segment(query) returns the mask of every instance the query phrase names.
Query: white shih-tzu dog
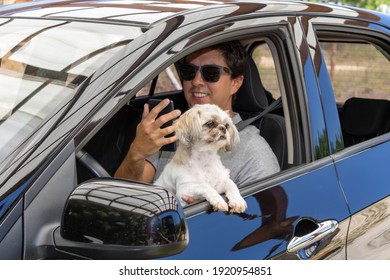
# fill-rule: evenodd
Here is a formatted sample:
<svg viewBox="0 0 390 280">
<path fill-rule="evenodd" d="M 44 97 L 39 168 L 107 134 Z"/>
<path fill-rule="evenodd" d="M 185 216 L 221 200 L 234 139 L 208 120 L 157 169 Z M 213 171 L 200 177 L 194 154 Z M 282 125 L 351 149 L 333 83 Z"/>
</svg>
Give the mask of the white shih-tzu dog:
<svg viewBox="0 0 390 280">
<path fill-rule="evenodd" d="M 218 154 L 218 150 L 229 151 L 239 144 L 239 134 L 228 113 L 217 107 L 219 106 L 208 104 L 194 106 L 183 114 L 174 124 L 175 132 L 177 136 L 179 143 L 177 150 L 172 160 L 168 163 L 156 182 L 156 184 L 162 186 L 176 194 L 176 195 L 183 205 L 187 204 L 181 199 L 183 195 L 197 199 L 206 199 L 212 206 L 214 210 L 229 211 L 239 213 L 244 212 L 247 206 L 236 185 L 230 178 L 228 169 L 222 163 Z M 219 194 L 225 193 L 228 202 Z"/>
</svg>

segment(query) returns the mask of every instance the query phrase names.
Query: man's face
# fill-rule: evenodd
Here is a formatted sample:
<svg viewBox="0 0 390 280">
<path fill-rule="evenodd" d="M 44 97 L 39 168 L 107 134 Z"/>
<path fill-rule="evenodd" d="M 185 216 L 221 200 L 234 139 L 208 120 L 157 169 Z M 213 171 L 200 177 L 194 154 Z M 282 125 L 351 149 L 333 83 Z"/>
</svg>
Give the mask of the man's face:
<svg viewBox="0 0 390 280">
<path fill-rule="evenodd" d="M 196 104 L 213 104 L 217 105 L 224 110 L 228 110 L 231 116 L 233 115 L 232 106 L 232 97 L 237 91 L 241 85 L 243 80 L 243 76 L 232 79 L 230 74 L 224 71 L 221 71 L 221 75 L 218 81 L 213 83 L 204 81 L 200 72 L 198 70 L 193 80 L 189 81 L 183 81 L 183 86 L 185 98 L 190 107 Z M 228 67 L 220 51 L 216 50 L 205 49 L 194 53 L 188 56 L 186 62 L 195 66 L 214 65 Z"/>
</svg>

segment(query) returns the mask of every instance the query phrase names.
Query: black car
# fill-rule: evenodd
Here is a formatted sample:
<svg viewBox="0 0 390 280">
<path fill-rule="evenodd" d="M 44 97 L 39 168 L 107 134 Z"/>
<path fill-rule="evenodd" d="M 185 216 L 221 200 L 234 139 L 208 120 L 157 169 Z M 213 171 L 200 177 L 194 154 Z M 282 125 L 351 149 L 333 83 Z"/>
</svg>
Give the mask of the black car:
<svg viewBox="0 0 390 280">
<path fill-rule="evenodd" d="M 0 259 L 140 259 L 157 258 L 194 259 L 390 259 L 390 83 L 390 15 L 340 5 L 271 1 L 43 1 L 4 6 L 0 8 L 0 243 Z M 281 172 L 238 187 L 249 206 L 245 213 L 235 214 L 211 211 L 207 201 L 199 201 L 183 208 L 173 195 L 161 187 L 112 177 L 125 155 L 141 118 L 143 105 L 151 98 L 170 98 L 178 109 L 187 110 L 181 86 L 174 64 L 191 52 L 226 40 L 239 40 L 251 57 L 244 83 L 253 91 L 241 89 L 233 109 L 246 118 L 258 115 L 276 100 L 281 100 L 281 107 L 270 112 L 254 123 L 271 146 L 279 161 Z"/>
</svg>

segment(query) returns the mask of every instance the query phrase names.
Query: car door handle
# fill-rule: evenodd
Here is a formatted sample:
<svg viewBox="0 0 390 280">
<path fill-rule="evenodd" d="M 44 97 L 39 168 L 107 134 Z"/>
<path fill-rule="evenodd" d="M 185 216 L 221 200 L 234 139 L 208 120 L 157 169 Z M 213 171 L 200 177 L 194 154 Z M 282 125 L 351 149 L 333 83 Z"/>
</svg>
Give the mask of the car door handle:
<svg viewBox="0 0 390 280">
<path fill-rule="evenodd" d="M 305 235 L 301 236 L 294 236 L 291 240 L 287 246 L 287 252 L 292 253 L 298 253 L 299 250 L 306 248 L 314 244 L 322 239 L 327 236 L 333 233 L 338 227 L 338 222 L 335 220 L 328 220 L 318 223 L 316 223 L 318 227 L 313 231 Z"/>
</svg>

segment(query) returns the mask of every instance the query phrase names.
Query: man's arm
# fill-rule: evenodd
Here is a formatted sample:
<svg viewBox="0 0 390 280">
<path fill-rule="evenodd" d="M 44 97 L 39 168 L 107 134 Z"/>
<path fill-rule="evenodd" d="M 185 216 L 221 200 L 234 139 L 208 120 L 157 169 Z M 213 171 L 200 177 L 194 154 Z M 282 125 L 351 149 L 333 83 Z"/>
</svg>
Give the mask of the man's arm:
<svg viewBox="0 0 390 280">
<path fill-rule="evenodd" d="M 121 178 L 126 178 L 135 180 L 147 183 L 151 183 L 153 180 L 156 171 L 152 164 L 148 161 L 146 159 L 140 158 L 139 159 L 135 158 L 131 155 L 130 148 L 127 155 L 115 173 L 114 177 Z"/>
</svg>

